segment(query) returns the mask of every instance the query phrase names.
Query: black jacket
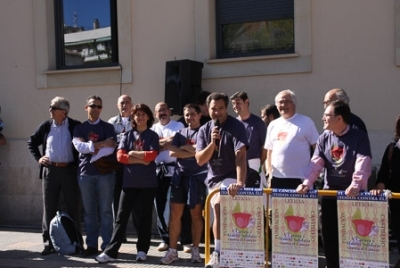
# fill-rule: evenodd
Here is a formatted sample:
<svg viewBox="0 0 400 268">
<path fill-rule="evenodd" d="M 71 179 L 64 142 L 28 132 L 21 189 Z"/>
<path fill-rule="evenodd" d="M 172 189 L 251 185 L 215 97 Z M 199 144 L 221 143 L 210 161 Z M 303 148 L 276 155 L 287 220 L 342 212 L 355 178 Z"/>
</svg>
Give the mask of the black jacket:
<svg viewBox="0 0 400 268">
<path fill-rule="evenodd" d="M 389 161 L 389 149 L 390 143 L 386 148 L 385 152 L 382 158 L 381 166 L 379 171 L 376 183 L 385 183 L 385 189 L 389 189 L 394 192 L 400 192 L 400 149 L 396 146 L 394 146 L 390 164 Z M 390 168 L 392 171 L 391 176 L 389 176 L 389 172 Z"/>
<path fill-rule="evenodd" d="M 44 154 L 45 156 L 47 138 L 50 131 L 51 124 L 53 123 L 53 119 L 51 119 L 43 122 L 37 129 L 30 137 L 28 141 L 28 148 L 37 162 Z M 68 126 L 71 137 L 71 140 L 73 137 L 73 131 L 75 127 L 81 123 L 81 122 L 68 117 Z M 79 162 L 79 154 L 76 150 L 72 143 L 71 144 L 73 151 L 74 163 L 77 167 Z M 42 177 L 43 165 L 40 164 L 40 171 L 39 178 L 41 179 Z M 39 152 L 39 146 L 42 146 L 42 153 Z"/>
</svg>

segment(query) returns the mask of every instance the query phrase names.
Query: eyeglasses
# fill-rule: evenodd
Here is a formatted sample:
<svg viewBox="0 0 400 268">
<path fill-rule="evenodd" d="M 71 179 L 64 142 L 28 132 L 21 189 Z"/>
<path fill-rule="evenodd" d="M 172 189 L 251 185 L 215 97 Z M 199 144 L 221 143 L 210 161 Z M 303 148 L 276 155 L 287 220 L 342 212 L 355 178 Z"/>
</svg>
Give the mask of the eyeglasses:
<svg viewBox="0 0 400 268">
<path fill-rule="evenodd" d="M 323 105 L 325 106 L 331 103 L 333 101 L 323 101 Z"/>
<path fill-rule="evenodd" d="M 49 109 L 53 111 L 58 110 L 64 110 L 64 109 L 57 107 L 53 106 L 49 106 Z"/>
<path fill-rule="evenodd" d="M 92 104 L 93 105 L 89 105 L 87 106 L 93 109 L 96 108 L 98 109 L 102 109 L 102 105 L 98 105 Z"/>
<path fill-rule="evenodd" d="M 279 103 L 278 104 L 282 105 L 283 104 L 289 104 L 293 102 L 290 100 L 281 100 L 277 102 Z"/>
</svg>

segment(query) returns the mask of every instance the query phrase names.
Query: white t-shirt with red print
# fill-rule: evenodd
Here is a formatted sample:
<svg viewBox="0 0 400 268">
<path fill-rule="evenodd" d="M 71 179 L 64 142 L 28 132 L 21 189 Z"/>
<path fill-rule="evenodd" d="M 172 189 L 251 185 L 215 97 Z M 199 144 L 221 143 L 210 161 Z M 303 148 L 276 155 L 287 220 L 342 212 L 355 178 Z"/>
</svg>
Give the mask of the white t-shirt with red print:
<svg viewBox="0 0 400 268">
<path fill-rule="evenodd" d="M 314 123 L 309 117 L 296 113 L 290 119 L 285 119 L 282 117 L 272 121 L 269 125 L 267 131 L 267 135 L 264 148 L 268 150 L 272 150 L 271 160 L 272 170 L 272 176 L 278 178 L 295 178 L 304 179 L 304 173 L 311 159 L 311 145 L 316 144 L 319 136 L 318 132 Z"/>
</svg>

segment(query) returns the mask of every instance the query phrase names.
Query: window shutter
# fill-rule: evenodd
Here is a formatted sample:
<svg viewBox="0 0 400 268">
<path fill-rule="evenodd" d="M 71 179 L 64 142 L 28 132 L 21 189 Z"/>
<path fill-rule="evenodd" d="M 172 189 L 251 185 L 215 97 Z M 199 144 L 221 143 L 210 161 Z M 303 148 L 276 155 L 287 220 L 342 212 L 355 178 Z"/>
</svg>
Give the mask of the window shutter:
<svg viewBox="0 0 400 268">
<path fill-rule="evenodd" d="M 242 23 L 244 22 L 255 21 L 276 20 L 281 19 L 294 18 L 294 0 L 216 0 L 217 20 L 217 24 L 221 24 Z"/>
</svg>

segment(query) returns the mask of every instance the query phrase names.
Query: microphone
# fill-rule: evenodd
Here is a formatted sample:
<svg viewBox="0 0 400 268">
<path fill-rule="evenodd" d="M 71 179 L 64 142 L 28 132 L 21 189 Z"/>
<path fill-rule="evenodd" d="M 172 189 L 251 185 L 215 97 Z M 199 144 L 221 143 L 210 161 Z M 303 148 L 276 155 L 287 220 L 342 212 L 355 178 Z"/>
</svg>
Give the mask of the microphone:
<svg viewBox="0 0 400 268">
<path fill-rule="evenodd" d="M 215 128 L 216 126 L 219 131 L 220 124 L 218 118 L 217 118 L 213 120 L 215 126 Z M 216 146 L 219 147 L 219 144 L 220 140 L 218 139 L 214 142 L 216 142 Z"/>
<path fill-rule="evenodd" d="M 217 118 L 213 120 L 214 124 L 218 129 L 220 125 L 218 118 Z"/>
</svg>

